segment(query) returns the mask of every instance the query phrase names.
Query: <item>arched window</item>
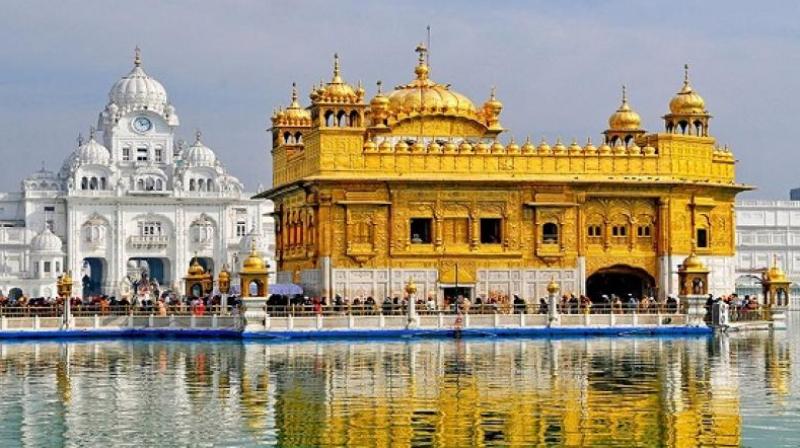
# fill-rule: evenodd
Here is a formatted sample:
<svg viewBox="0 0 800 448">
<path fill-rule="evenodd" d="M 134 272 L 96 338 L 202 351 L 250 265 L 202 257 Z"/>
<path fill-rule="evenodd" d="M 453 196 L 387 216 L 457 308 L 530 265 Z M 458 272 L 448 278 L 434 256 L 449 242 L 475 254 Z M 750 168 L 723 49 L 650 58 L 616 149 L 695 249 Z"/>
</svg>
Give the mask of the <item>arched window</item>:
<svg viewBox="0 0 800 448">
<path fill-rule="evenodd" d="M 345 111 L 341 110 L 337 113 L 337 126 L 340 127 L 346 127 L 348 126 L 347 119 L 347 115 Z"/>
<path fill-rule="evenodd" d="M 353 111 L 350 113 L 349 120 L 350 126 L 354 127 L 358 127 L 360 124 L 360 119 L 359 115 L 357 111 Z"/>
<path fill-rule="evenodd" d="M 325 122 L 325 126 L 327 127 L 331 127 L 335 126 L 335 122 L 334 113 L 331 111 L 326 111 L 324 115 Z"/>
<path fill-rule="evenodd" d="M 98 181 L 97 177 L 92 177 L 90 180 L 89 185 L 89 189 L 92 190 L 97 190 L 98 186 Z"/>
<path fill-rule="evenodd" d="M 203 179 L 199 179 L 198 182 L 198 191 L 205 191 L 205 180 Z"/>
<path fill-rule="evenodd" d="M 682 134 L 686 134 L 689 126 L 689 123 L 686 121 L 681 121 L 678 123 Z"/>
<path fill-rule="evenodd" d="M 189 189 L 190 191 L 194 191 L 196 190 L 196 186 L 195 179 L 190 179 L 189 185 Z"/>
<path fill-rule="evenodd" d="M 107 182 L 106 177 L 101 177 L 100 180 L 100 189 L 102 190 L 106 190 L 107 188 Z"/>
<path fill-rule="evenodd" d="M 284 140 L 284 144 L 288 144 L 290 143 L 291 135 L 288 131 L 286 132 L 285 132 L 283 136 Z"/>
<path fill-rule="evenodd" d="M 146 190 L 145 189 L 145 184 L 144 179 L 141 178 L 137 180 L 137 190 L 142 191 Z"/>
<path fill-rule="evenodd" d="M 555 223 L 549 222 L 542 225 L 542 240 L 543 244 L 558 244 L 559 238 L 559 232 L 558 225 Z"/>
<path fill-rule="evenodd" d="M 213 179 L 207 179 L 206 182 L 207 191 L 214 191 L 212 180 Z"/>
<path fill-rule="evenodd" d="M 297 132 L 295 135 L 295 143 L 300 144 L 304 143 L 303 142 L 302 138 L 302 134 L 301 132 Z"/>
<path fill-rule="evenodd" d="M 163 183 L 161 179 L 156 179 L 155 185 L 155 189 L 158 191 L 162 191 L 163 189 Z"/>
<path fill-rule="evenodd" d="M 87 177 L 82 177 L 81 182 L 81 190 L 85 190 L 88 189 L 88 181 Z"/>
<path fill-rule="evenodd" d="M 154 191 L 155 189 L 155 182 L 153 178 L 152 177 L 148 177 L 146 181 L 145 186 L 147 191 Z"/>
</svg>

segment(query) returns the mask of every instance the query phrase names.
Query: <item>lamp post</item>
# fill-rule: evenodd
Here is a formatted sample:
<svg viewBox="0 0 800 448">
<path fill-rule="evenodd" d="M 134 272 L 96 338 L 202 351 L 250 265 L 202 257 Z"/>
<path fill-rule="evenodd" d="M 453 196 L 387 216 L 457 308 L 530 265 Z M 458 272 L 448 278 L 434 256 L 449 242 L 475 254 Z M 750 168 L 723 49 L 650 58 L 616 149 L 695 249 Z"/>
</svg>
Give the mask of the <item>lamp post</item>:
<svg viewBox="0 0 800 448">
<path fill-rule="evenodd" d="M 417 323 L 417 319 L 415 299 L 415 295 L 417 291 L 417 287 L 412 278 L 410 277 L 407 282 L 405 286 L 405 290 L 408 296 L 408 321 L 407 328 L 411 328 L 415 327 Z"/>
<path fill-rule="evenodd" d="M 227 304 L 228 294 L 230 290 L 230 274 L 228 270 L 227 265 L 223 265 L 222 269 L 218 275 L 218 286 L 221 296 L 221 307 L 223 315 L 227 315 L 228 311 Z"/>
<path fill-rule="evenodd" d="M 71 320 L 71 309 L 70 298 L 72 293 L 73 281 L 71 275 L 71 270 L 58 277 L 57 288 L 58 295 L 63 299 L 64 310 L 62 319 L 62 329 L 69 328 Z"/>
</svg>

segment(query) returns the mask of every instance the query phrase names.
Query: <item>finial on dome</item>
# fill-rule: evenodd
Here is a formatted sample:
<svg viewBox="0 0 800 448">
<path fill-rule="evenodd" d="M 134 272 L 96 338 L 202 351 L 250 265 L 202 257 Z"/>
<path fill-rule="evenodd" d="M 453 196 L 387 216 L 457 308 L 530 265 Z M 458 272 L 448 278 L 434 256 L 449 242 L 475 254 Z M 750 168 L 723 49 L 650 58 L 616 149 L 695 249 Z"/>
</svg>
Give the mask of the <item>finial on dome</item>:
<svg viewBox="0 0 800 448">
<path fill-rule="evenodd" d="M 200 130 L 196 128 L 195 133 L 195 139 L 196 137 L 195 143 L 200 143 L 202 134 Z"/>
<path fill-rule="evenodd" d="M 332 82 L 335 83 L 339 83 L 341 82 L 340 71 L 340 65 L 338 53 L 334 53 L 334 62 L 333 77 Z"/>
<path fill-rule="evenodd" d="M 135 52 L 134 65 L 137 67 L 141 66 L 141 50 L 137 45 L 135 48 Z"/>
<path fill-rule="evenodd" d="M 292 100 L 292 104 L 293 106 L 296 102 L 297 104 L 298 96 L 296 85 L 296 82 L 293 82 L 292 85 L 292 94 L 291 98 Z"/>
<path fill-rule="evenodd" d="M 90 126 L 89 133 L 89 140 L 91 141 L 95 139 L 95 136 L 96 130 L 94 126 Z"/>
<path fill-rule="evenodd" d="M 382 94 L 382 82 L 383 81 L 379 80 L 376 82 L 377 86 L 377 94 L 380 95 Z"/>
<path fill-rule="evenodd" d="M 415 49 L 415 52 L 419 53 L 418 54 L 418 61 L 419 65 L 424 65 L 426 62 L 426 57 L 427 49 L 424 43 L 421 42 Z"/>
<path fill-rule="evenodd" d="M 496 86 L 492 85 L 490 91 L 490 100 L 495 100 L 496 98 Z"/>
<path fill-rule="evenodd" d="M 79 147 L 83 145 L 84 141 L 84 139 L 82 133 L 79 132 L 78 136 L 77 137 L 77 144 Z"/>
<path fill-rule="evenodd" d="M 623 84 L 622 87 L 622 103 L 623 105 L 627 104 L 628 100 L 627 99 L 627 89 L 625 84 Z"/>
<path fill-rule="evenodd" d="M 684 85 L 689 85 L 689 67 L 688 63 L 686 64 L 684 64 Z"/>
</svg>

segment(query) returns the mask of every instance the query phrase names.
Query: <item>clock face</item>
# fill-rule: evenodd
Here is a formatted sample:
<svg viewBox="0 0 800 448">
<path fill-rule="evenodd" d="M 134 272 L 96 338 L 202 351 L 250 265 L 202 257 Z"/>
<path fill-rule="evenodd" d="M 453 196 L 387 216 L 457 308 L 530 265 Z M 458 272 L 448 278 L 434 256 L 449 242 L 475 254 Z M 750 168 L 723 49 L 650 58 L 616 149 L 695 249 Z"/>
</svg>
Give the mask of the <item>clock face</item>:
<svg viewBox="0 0 800 448">
<path fill-rule="evenodd" d="M 152 129 L 152 123 L 149 118 L 142 116 L 134 118 L 132 125 L 134 130 L 141 133 L 147 132 Z"/>
</svg>

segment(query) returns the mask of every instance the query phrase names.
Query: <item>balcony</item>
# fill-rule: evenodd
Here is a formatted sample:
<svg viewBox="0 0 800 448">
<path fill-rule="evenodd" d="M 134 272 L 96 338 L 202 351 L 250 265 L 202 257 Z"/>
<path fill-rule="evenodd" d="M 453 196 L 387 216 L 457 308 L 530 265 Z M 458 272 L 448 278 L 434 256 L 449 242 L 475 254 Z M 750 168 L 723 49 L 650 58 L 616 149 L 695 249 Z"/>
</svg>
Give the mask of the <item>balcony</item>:
<svg viewBox="0 0 800 448">
<path fill-rule="evenodd" d="M 166 248 L 169 243 L 169 237 L 161 235 L 157 236 L 143 236 L 129 236 L 128 243 L 130 248 L 144 250 L 157 250 Z"/>
</svg>

